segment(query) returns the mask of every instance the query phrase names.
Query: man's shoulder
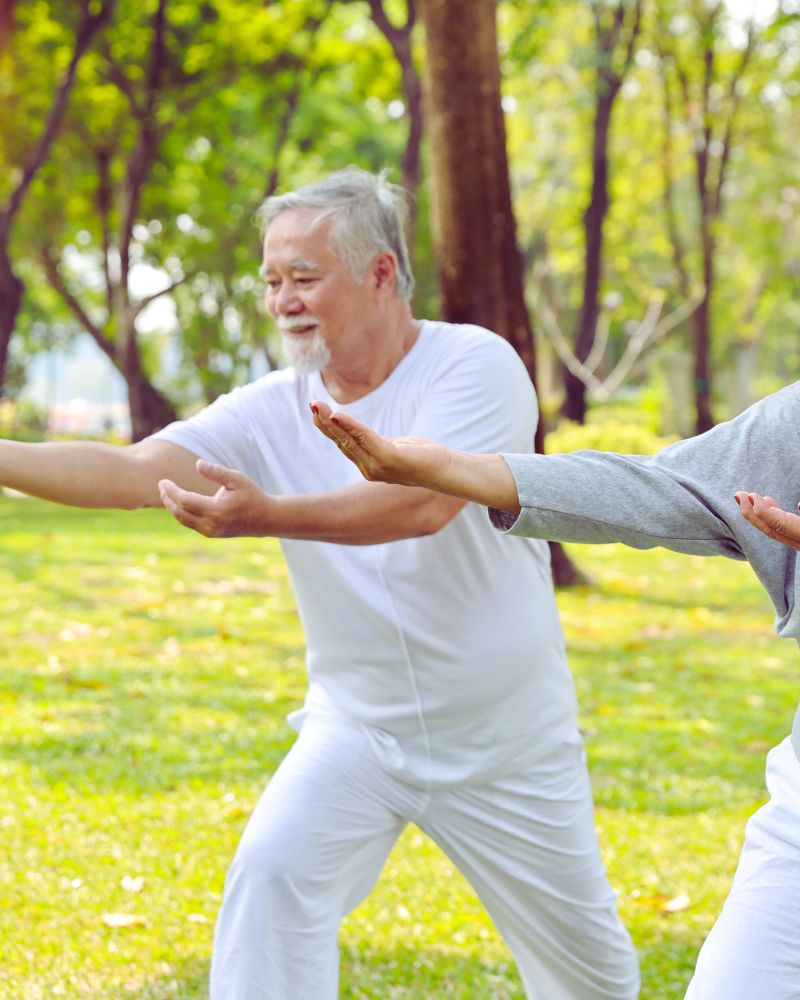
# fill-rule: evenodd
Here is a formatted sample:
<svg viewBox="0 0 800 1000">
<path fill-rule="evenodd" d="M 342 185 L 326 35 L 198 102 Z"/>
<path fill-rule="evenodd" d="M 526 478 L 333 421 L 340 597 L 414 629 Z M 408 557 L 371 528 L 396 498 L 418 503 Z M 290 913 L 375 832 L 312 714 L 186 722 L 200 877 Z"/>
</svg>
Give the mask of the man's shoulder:
<svg viewBox="0 0 800 1000">
<path fill-rule="evenodd" d="M 499 334 L 487 328 L 474 324 L 459 324 L 436 320 L 426 320 L 427 342 L 430 349 L 438 347 L 461 354 L 474 354 L 520 362 L 519 356 L 510 343 Z"/>
</svg>

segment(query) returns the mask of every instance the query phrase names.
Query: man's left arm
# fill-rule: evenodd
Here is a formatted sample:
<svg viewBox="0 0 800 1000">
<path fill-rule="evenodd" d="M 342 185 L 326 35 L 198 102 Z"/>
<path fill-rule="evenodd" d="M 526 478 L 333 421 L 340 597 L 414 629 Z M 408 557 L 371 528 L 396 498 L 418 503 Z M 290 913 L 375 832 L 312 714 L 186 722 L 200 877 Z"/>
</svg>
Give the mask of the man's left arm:
<svg viewBox="0 0 800 1000">
<path fill-rule="evenodd" d="M 211 497 L 184 490 L 168 480 L 161 481 L 159 487 L 163 504 L 181 524 L 208 537 L 274 537 L 332 542 L 337 544 L 368 545 L 433 534 L 441 529 L 458 514 L 466 501 L 417 487 L 361 482 L 326 492 L 296 495 L 275 495 L 267 493 L 242 473 L 200 460 L 197 467 L 200 473 L 219 487 Z"/>
</svg>

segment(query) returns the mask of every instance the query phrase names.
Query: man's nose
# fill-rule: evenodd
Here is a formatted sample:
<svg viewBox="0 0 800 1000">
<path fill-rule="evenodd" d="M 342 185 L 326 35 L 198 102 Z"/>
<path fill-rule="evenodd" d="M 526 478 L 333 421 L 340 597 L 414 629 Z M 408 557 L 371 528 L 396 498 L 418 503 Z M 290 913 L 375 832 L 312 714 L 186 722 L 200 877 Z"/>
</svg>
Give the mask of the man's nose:
<svg viewBox="0 0 800 1000">
<path fill-rule="evenodd" d="M 302 303 L 299 298 L 295 287 L 289 283 L 285 282 L 281 285 L 274 299 L 274 306 L 276 313 L 283 315 L 290 315 L 295 314 L 302 310 Z"/>
</svg>

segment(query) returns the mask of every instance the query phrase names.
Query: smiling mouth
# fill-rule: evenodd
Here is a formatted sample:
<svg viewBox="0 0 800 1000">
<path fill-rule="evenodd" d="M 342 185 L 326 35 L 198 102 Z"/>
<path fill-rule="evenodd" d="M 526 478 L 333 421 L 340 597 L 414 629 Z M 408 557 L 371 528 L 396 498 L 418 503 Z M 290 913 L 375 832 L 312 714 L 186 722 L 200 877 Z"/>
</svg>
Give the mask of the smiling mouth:
<svg viewBox="0 0 800 1000">
<path fill-rule="evenodd" d="M 281 327 L 280 329 L 281 333 L 287 336 L 294 336 L 301 337 L 315 332 L 319 328 L 319 324 L 315 322 L 311 322 L 307 324 L 299 324 L 289 327 Z"/>
</svg>

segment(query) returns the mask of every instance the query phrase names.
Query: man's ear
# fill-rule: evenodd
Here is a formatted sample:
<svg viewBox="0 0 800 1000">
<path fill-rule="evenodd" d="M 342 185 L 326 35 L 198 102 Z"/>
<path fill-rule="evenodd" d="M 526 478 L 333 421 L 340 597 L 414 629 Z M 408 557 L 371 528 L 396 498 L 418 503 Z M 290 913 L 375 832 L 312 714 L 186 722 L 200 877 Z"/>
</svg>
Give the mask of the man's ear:
<svg viewBox="0 0 800 1000">
<path fill-rule="evenodd" d="M 374 260 L 371 269 L 375 291 L 389 291 L 394 292 L 396 287 L 397 271 L 397 263 L 393 254 L 388 251 L 380 253 Z"/>
</svg>

